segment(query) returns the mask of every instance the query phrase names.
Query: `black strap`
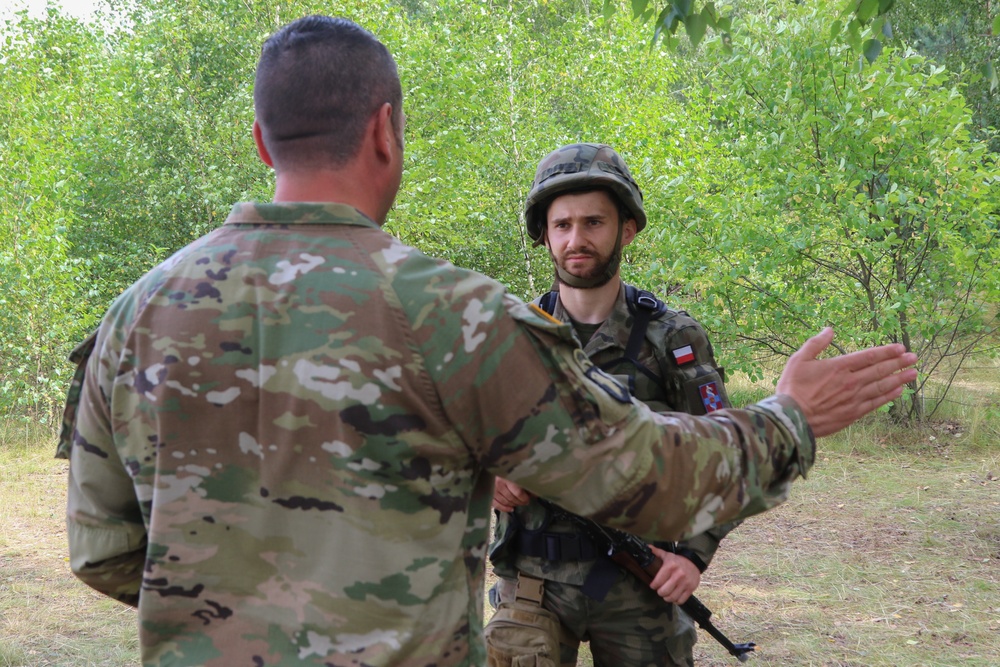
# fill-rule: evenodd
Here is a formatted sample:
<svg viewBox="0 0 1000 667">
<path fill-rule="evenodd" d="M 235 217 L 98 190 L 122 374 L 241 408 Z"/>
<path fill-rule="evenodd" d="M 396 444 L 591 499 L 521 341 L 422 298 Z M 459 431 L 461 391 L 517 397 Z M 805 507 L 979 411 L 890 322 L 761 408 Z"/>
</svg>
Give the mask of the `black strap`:
<svg viewBox="0 0 1000 667">
<path fill-rule="evenodd" d="M 627 285 L 626 289 L 641 293 L 642 297 L 637 297 L 636 305 L 633 309 L 633 323 L 627 343 L 624 355 L 626 359 L 638 366 L 638 355 L 645 337 L 649 322 L 653 319 L 657 300 L 649 292 L 641 292 Z M 651 307 L 648 301 L 646 295 L 654 301 Z"/>
<path fill-rule="evenodd" d="M 516 551 L 522 555 L 540 558 L 551 561 L 585 561 L 594 560 L 603 554 L 600 548 L 585 535 L 576 533 L 564 533 L 540 531 L 521 529 L 515 536 Z"/>
<path fill-rule="evenodd" d="M 666 304 L 649 291 L 639 289 L 631 285 L 625 284 L 626 301 L 633 318 L 633 322 L 623 357 L 605 363 L 600 366 L 602 370 L 609 370 L 624 361 L 630 363 L 636 370 L 644 375 L 661 387 L 666 396 L 667 391 L 664 379 L 638 361 L 638 356 L 645 338 L 649 322 L 662 316 L 667 310 Z"/>
<path fill-rule="evenodd" d="M 539 303 L 540 308 L 550 315 L 554 315 L 554 312 L 558 294 L 556 291 L 550 291 L 541 296 Z"/>
</svg>

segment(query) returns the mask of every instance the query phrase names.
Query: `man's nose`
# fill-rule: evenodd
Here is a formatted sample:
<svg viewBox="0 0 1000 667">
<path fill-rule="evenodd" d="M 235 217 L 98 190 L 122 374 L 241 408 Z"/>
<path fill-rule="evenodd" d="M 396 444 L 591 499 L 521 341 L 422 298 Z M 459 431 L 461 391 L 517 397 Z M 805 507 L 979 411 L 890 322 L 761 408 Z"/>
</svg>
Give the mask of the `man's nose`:
<svg viewBox="0 0 1000 667">
<path fill-rule="evenodd" d="M 572 225 L 568 234 L 568 247 L 575 249 L 585 247 L 586 245 L 586 238 L 581 227 L 577 225 Z"/>
</svg>

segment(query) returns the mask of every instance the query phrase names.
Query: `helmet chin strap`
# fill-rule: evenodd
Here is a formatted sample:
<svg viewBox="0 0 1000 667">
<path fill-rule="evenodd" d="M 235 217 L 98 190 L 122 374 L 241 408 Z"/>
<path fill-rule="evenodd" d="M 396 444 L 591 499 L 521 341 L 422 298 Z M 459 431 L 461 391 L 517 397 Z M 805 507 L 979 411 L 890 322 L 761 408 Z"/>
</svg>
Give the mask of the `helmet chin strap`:
<svg viewBox="0 0 1000 667">
<path fill-rule="evenodd" d="M 549 247 L 549 252 L 558 281 L 574 288 L 581 289 L 591 289 L 601 287 L 614 278 L 620 266 L 622 248 L 621 244 L 624 224 L 619 220 L 619 228 L 615 246 L 608 263 L 603 273 L 589 278 L 583 278 L 571 274 L 560 267 Z"/>
</svg>

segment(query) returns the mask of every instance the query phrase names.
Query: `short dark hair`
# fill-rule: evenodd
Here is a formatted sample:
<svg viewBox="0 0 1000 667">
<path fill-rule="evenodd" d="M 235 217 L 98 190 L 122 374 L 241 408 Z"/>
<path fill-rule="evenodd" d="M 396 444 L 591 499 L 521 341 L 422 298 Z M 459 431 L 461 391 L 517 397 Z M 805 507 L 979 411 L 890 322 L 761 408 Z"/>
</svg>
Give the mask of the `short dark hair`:
<svg viewBox="0 0 1000 667">
<path fill-rule="evenodd" d="M 341 166 L 357 154 L 366 125 L 374 112 L 388 101 L 393 107 L 392 123 L 398 134 L 402 132 L 402 92 L 395 61 L 385 46 L 366 30 L 346 19 L 315 15 L 299 19 L 281 28 L 266 40 L 262 47 L 254 85 L 254 107 L 265 145 L 277 168 Z"/>
</svg>

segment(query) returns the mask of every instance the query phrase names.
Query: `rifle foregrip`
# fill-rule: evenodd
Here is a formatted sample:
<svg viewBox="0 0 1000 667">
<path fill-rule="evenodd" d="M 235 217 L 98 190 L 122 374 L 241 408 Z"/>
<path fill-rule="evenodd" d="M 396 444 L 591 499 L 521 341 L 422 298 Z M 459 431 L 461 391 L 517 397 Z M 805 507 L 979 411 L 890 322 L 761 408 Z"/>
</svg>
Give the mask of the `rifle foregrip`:
<svg viewBox="0 0 1000 667">
<path fill-rule="evenodd" d="M 639 561 L 632 555 L 624 551 L 616 551 L 611 556 L 612 560 L 629 571 L 637 578 L 641 581 L 647 584 L 651 583 L 663 564 L 659 557 L 653 556 L 652 560 L 645 566 L 641 565 Z"/>
</svg>

